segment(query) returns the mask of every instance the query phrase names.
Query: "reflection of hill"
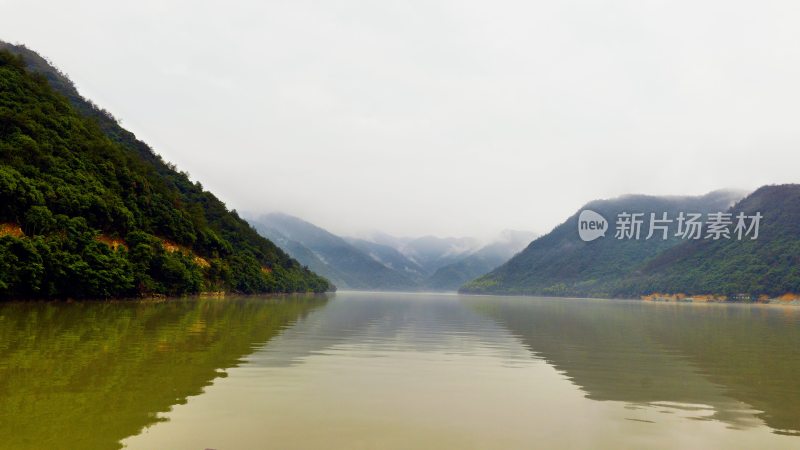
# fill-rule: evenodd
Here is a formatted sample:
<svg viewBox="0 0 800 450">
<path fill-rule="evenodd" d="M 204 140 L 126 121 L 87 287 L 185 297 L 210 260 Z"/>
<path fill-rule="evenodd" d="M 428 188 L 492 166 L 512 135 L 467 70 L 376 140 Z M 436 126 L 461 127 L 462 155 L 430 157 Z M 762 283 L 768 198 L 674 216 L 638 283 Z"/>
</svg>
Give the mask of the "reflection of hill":
<svg viewBox="0 0 800 450">
<path fill-rule="evenodd" d="M 156 415 L 186 401 L 186 397 L 198 394 L 227 368 L 237 365 L 243 356 L 280 333 L 283 328 L 325 302 L 321 297 L 301 297 L 276 300 L 260 298 L 231 298 L 223 300 L 193 300 L 158 303 L 9 304 L 0 306 L 0 434 L 2 448 L 78 448 L 85 449 L 118 448 L 120 440 L 159 420 Z"/>
<path fill-rule="evenodd" d="M 712 405 L 716 411 L 715 419 L 742 427 L 751 413 L 742 410 L 749 406 L 764 412 L 757 415 L 775 430 L 800 431 L 800 386 L 796 381 L 800 368 L 800 360 L 797 356 L 800 340 L 797 324 L 800 312 L 792 311 L 790 317 L 784 317 L 785 311 L 772 308 L 750 308 L 746 306 L 651 304 L 637 302 L 558 299 L 487 299 L 474 298 L 466 300 L 474 309 L 492 317 L 520 338 L 530 350 L 560 370 L 587 393 L 587 398 L 638 403 L 671 402 Z"/>
<path fill-rule="evenodd" d="M 435 294 L 357 293 L 336 293 L 336 299 L 310 314 L 301 322 L 287 330 L 262 349 L 249 357 L 248 361 L 261 366 L 282 367 L 299 363 L 309 356 L 329 352 L 334 347 L 357 346 L 360 350 L 432 352 L 441 351 L 471 353 L 475 351 L 476 346 L 489 346 L 502 357 L 512 359 L 523 356 L 527 359 L 528 354 L 519 355 L 519 347 L 509 348 L 507 344 L 509 338 L 505 330 L 492 321 L 463 306 L 455 296 L 443 296 Z"/>
<path fill-rule="evenodd" d="M 670 322 L 651 320 L 650 328 L 654 337 L 665 345 L 682 353 L 711 381 L 724 387 L 726 394 L 763 412 L 759 415 L 771 428 L 794 434 L 800 433 L 800 345 L 800 311 L 794 308 L 766 307 L 743 305 L 724 306 L 720 305 L 668 305 L 653 305 L 666 310 L 670 318 Z M 678 328 L 672 323 L 680 323 Z"/>
</svg>

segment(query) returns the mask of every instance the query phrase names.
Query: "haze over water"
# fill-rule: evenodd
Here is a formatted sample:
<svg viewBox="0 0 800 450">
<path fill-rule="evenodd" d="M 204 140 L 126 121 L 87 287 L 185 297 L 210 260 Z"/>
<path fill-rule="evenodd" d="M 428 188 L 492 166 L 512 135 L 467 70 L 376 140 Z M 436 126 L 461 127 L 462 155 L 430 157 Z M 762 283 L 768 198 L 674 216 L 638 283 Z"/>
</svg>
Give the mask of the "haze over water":
<svg viewBox="0 0 800 450">
<path fill-rule="evenodd" d="M 798 448 L 800 440 L 800 394 L 796 376 L 800 368 L 800 309 L 755 305 L 657 304 L 633 301 L 343 292 L 323 298 L 240 298 L 171 301 L 160 303 L 9 304 L 0 306 L 0 448 L 130 448 L 135 449 L 368 448 Z"/>
</svg>

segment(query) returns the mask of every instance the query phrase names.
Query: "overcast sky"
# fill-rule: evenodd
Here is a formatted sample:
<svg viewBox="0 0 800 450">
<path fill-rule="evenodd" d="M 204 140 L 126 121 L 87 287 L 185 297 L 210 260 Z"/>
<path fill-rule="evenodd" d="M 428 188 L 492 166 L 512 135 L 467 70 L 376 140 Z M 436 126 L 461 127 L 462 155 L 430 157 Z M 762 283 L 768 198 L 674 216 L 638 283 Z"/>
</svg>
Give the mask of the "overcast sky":
<svg viewBox="0 0 800 450">
<path fill-rule="evenodd" d="M 234 208 L 254 213 L 279 210 L 302 217 L 338 233 L 357 234 L 376 229 L 399 235 L 487 235 L 508 228 L 546 232 L 588 201 L 627 193 L 698 194 L 724 187 L 751 189 L 767 183 L 800 182 L 800 1 L 714 1 L 465 1 L 316 1 L 71 1 L 0 0 L 0 39 L 26 45 L 50 59 L 73 79 L 82 93 L 113 113 L 124 125 Z"/>
</svg>

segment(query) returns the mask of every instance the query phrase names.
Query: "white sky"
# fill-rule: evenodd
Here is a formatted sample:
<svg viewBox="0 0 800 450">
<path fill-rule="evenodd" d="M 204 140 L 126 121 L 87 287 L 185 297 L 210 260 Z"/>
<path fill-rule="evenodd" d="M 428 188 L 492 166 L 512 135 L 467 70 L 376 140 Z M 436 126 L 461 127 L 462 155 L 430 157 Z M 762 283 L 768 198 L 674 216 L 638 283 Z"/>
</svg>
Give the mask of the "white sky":
<svg viewBox="0 0 800 450">
<path fill-rule="evenodd" d="M 714 1 L 465 1 L 304 1 L 79 1 L 0 0 L 0 39 L 26 45 L 52 60 L 75 81 L 81 92 L 120 118 L 123 124 L 235 209 L 254 213 L 278 210 L 297 215 L 341 234 L 356 234 L 373 228 L 400 235 L 486 235 L 507 228 L 546 232 L 588 201 L 627 193 L 698 194 L 724 187 L 752 189 L 765 183 L 798 182 L 800 131 L 800 1 Z"/>
</svg>

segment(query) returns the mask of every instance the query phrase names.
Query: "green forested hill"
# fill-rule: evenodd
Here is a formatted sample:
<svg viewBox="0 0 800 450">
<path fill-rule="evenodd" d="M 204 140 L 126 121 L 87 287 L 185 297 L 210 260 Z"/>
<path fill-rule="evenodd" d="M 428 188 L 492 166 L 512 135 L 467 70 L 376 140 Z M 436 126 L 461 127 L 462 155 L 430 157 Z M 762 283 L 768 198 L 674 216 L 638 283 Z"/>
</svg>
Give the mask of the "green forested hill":
<svg viewBox="0 0 800 450">
<path fill-rule="evenodd" d="M 739 202 L 730 210 L 750 215 L 761 213 L 763 217 L 757 239 L 731 240 L 707 240 L 689 241 L 664 252 L 630 275 L 615 291 L 615 295 L 622 296 L 657 293 L 700 295 L 748 296 L 754 298 L 764 295 L 773 298 L 787 293 L 800 294 L 800 184 L 764 186 Z"/>
<path fill-rule="evenodd" d="M 461 288 L 461 292 L 478 293 L 524 294 L 564 296 L 612 296 L 619 288 L 619 281 L 665 250 L 680 244 L 681 240 L 674 237 L 675 229 L 674 223 L 670 228 L 669 239 L 616 240 L 611 231 L 606 237 L 590 242 L 584 242 L 579 238 L 577 230 L 578 212 L 549 233 L 535 240 L 524 250 L 490 273 L 468 283 Z M 622 211 L 652 213 L 667 212 L 670 217 L 675 217 L 678 211 L 707 212 L 726 211 L 741 194 L 725 191 L 718 191 L 696 197 L 661 197 L 641 195 L 630 195 L 614 199 L 592 201 L 580 209 L 591 209 L 611 221 Z"/>
<path fill-rule="evenodd" d="M 732 198 L 723 192 L 695 198 L 667 198 L 632 196 L 589 203 L 586 207 L 612 218 L 620 211 L 668 211 L 672 218 L 677 210 L 703 212 L 728 211 L 735 215 L 741 212 L 748 216 L 762 214 L 758 238 L 681 240 L 674 237 L 674 228 L 670 230 L 670 240 L 618 240 L 608 237 L 591 242 L 582 242 L 577 235 L 577 214 L 545 236 L 535 241 L 525 250 L 492 273 L 472 281 L 462 288 L 464 292 L 550 295 L 567 296 L 602 296 L 637 298 L 644 295 L 695 296 L 705 295 L 731 298 L 754 299 L 764 296 L 771 298 L 800 293 L 800 185 L 763 186 L 731 207 L 724 207 Z"/>
<path fill-rule="evenodd" d="M 114 121 L 111 116 L 80 97 L 63 75 L 24 47 L 10 47 L 17 53 L 26 53 L 32 64 L 7 50 L 0 50 L 0 298 L 102 298 L 157 294 L 176 295 L 221 290 L 249 293 L 264 292 L 325 291 L 331 287 L 327 281 L 299 265 L 271 242 L 263 238 L 218 199 L 164 161 Z"/>
</svg>

